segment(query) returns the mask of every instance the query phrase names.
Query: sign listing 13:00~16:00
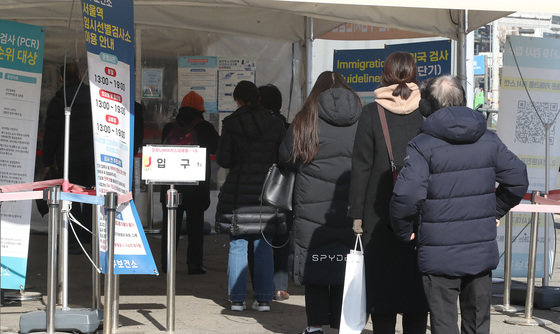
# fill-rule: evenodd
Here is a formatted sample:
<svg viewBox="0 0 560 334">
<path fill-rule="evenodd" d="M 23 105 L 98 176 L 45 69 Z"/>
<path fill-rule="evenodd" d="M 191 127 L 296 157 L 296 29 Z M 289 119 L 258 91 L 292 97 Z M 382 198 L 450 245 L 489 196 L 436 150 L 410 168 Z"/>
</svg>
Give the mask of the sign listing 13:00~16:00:
<svg viewBox="0 0 560 334">
<path fill-rule="evenodd" d="M 134 67 L 133 22 L 133 2 L 129 0 L 82 0 L 82 11 L 87 52 L 94 133 L 94 145 L 96 169 L 96 187 L 98 195 L 114 192 L 124 194 L 131 191 L 132 163 L 132 155 L 133 121 L 134 91 L 132 87 Z M 115 227 L 115 257 L 114 266 L 115 274 L 155 274 L 157 271 L 133 201 L 118 207 L 116 218 Z M 103 213 L 99 207 L 98 217 L 101 253 L 106 252 L 106 224 Z M 101 256 L 101 267 L 106 270 L 105 256 Z"/>
</svg>

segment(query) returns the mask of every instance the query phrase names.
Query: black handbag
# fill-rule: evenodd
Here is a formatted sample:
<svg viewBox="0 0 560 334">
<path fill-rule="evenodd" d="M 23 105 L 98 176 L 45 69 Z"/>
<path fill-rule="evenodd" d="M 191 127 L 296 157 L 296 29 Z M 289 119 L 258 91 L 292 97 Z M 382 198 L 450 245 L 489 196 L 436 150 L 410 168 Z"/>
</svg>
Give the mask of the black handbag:
<svg viewBox="0 0 560 334">
<path fill-rule="evenodd" d="M 294 185 L 296 174 L 297 173 L 279 168 L 277 164 L 273 164 L 270 168 L 264 182 L 261 194 L 261 201 L 264 203 L 284 211 L 292 211 L 292 201 Z"/>
<path fill-rule="evenodd" d="M 217 216 L 216 227 L 216 232 L 228 233 L 234 236 L 243 235 L 258 234 L 271 235 L 287 233 L 288 229 L 286 219 L 286 214 L 279 209 L 268 206 L 248 206 L 235 209 L 230 213 L 221 213 Z"/>
</svg>

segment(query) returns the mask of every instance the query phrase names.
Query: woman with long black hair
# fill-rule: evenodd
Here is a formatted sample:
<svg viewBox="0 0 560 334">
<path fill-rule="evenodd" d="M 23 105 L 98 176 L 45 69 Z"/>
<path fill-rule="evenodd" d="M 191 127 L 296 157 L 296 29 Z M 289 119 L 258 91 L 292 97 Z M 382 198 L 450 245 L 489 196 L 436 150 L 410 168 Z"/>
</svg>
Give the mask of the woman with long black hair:
<svg viewBox="0 0 560 334">
<path fill-rule="evenodd" d="M 292 228 L 293 244 L 293 278 L 295 283 L 305 285 L 305 301 L 308 326 L 303 333 L 323 333 L 322 326 L 328 325 L 332 328 L 339 328 L 343 288 L 345 264 L 344 260 L 355 240 L 352 228 L 352 222 L 347 213 L 353 143 L 361 108 L 360 100 L 341 75 L 335 72 L 327 71 L 320 74 L 301 110 L 296 116 L 280 148 L 280 165 L 297 171 L 293 200 L 294 214 L 294 223 Z"/>
</svg>

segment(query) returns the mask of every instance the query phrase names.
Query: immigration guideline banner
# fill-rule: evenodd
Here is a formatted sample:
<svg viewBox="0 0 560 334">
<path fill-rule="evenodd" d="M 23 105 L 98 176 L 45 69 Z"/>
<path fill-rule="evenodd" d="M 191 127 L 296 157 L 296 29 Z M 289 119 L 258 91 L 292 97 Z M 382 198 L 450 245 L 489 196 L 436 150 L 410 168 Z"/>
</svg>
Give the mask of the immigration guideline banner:
<svg viewBox="0 0 560 334">
<path fill-rule="evenodd" d="M 417 79 L 420 82 L 429 78 L 451 73 L 451 44 L 450 40 L 440 40 L 436 41 L 388 45 L 382 49 L 335 50 L 333 60 L 333 70 L 342 74 L 350 86 L 355 90 L 365 103 L 373 102 L 373 92 L 379 85 L 381 81 L 381 74 L 384 66 L 385 60 L 392 52 L 400 51 L 409 53 L 414 57 L 418 71 Z"/>
<path fill-rule="evenodd" d="M 132 0 L 107 1 L 91 0 L 81 0 L 87 55 L 93 118 L 95 162 L 96 166 L 96 188 L 98 196 L 111 192 L 122 194 L 130 192 L 132 183 L 132 153 L 134 105 L 134 47 L 133 4 Z M 115 227 L 115 251 L 114 274 L 157 274 L 156 267 L 133 201 L 117 208 Z M 99 210 L 98 219 L 100 239 L 101 265 L 104 273 L 106 269 L 106 226 L 105 215 Z"/>
<path fill-rule="evenodd" d="M 502 141 L 526 164 L 529 178 L 529 192 L 536 190 L 545 191 L 545 149 L 548 145 L 550 159 L 549 164 L 548 191 L 556 188 L 558 171 L 560 160 L 560 132 L 558 128 L 560 120 L 558 116 L 560 109 L 560 40 L 518 36 L 509 36 L 504 47 L 504 62 L 501 79 L 499 120 L 497 126 L 497 132 Z M 512 259 L 512 272 L 514 277 L 525 277 L 527 272 L 530 229 L 525 227 L 530 221 L 531 214 L 513 213 L 513 235 L 518 237 L 513 244 Z M 544 270 L 544 233 L 543 214 L 541 214 L 538 233 L 539 239 L 537 250 L 536 275 L 542 278 Z M 549 258 L 553 260 L 555 240 L 553 224 L 549 224 L 548 236 Z M 545 129 L 543 123 L 550 125 L 548 142 L 545 136 Z M 551 272 L 553 261 L 550 261 L 548 271 Z M 497 268 L 503 271 L 503 262 Z M 500 239 L 504 232 L 499 231 Z M 528 93 L 524 88 L 524 80 Z M 501 248 L 504 242 L 499 242 Z"/>
</svg>

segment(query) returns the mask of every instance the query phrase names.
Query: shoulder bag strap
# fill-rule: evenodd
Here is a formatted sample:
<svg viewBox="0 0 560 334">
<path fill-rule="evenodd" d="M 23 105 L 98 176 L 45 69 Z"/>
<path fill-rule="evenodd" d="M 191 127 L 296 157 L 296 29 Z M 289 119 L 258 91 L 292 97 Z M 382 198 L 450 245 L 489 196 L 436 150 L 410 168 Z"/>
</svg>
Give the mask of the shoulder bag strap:
<svg viewBox="0 0 560 334">
<path fill-rule="evenodd" d="M 391 169 L 395 177 L 396 167 L 394 161 L 390 137 L 387 123 L 384 109 L 378 102 L 377 105 L 379 116 L 381 123 L 383 133 L 387 149 L 391 166 Z"/>
</svg>

